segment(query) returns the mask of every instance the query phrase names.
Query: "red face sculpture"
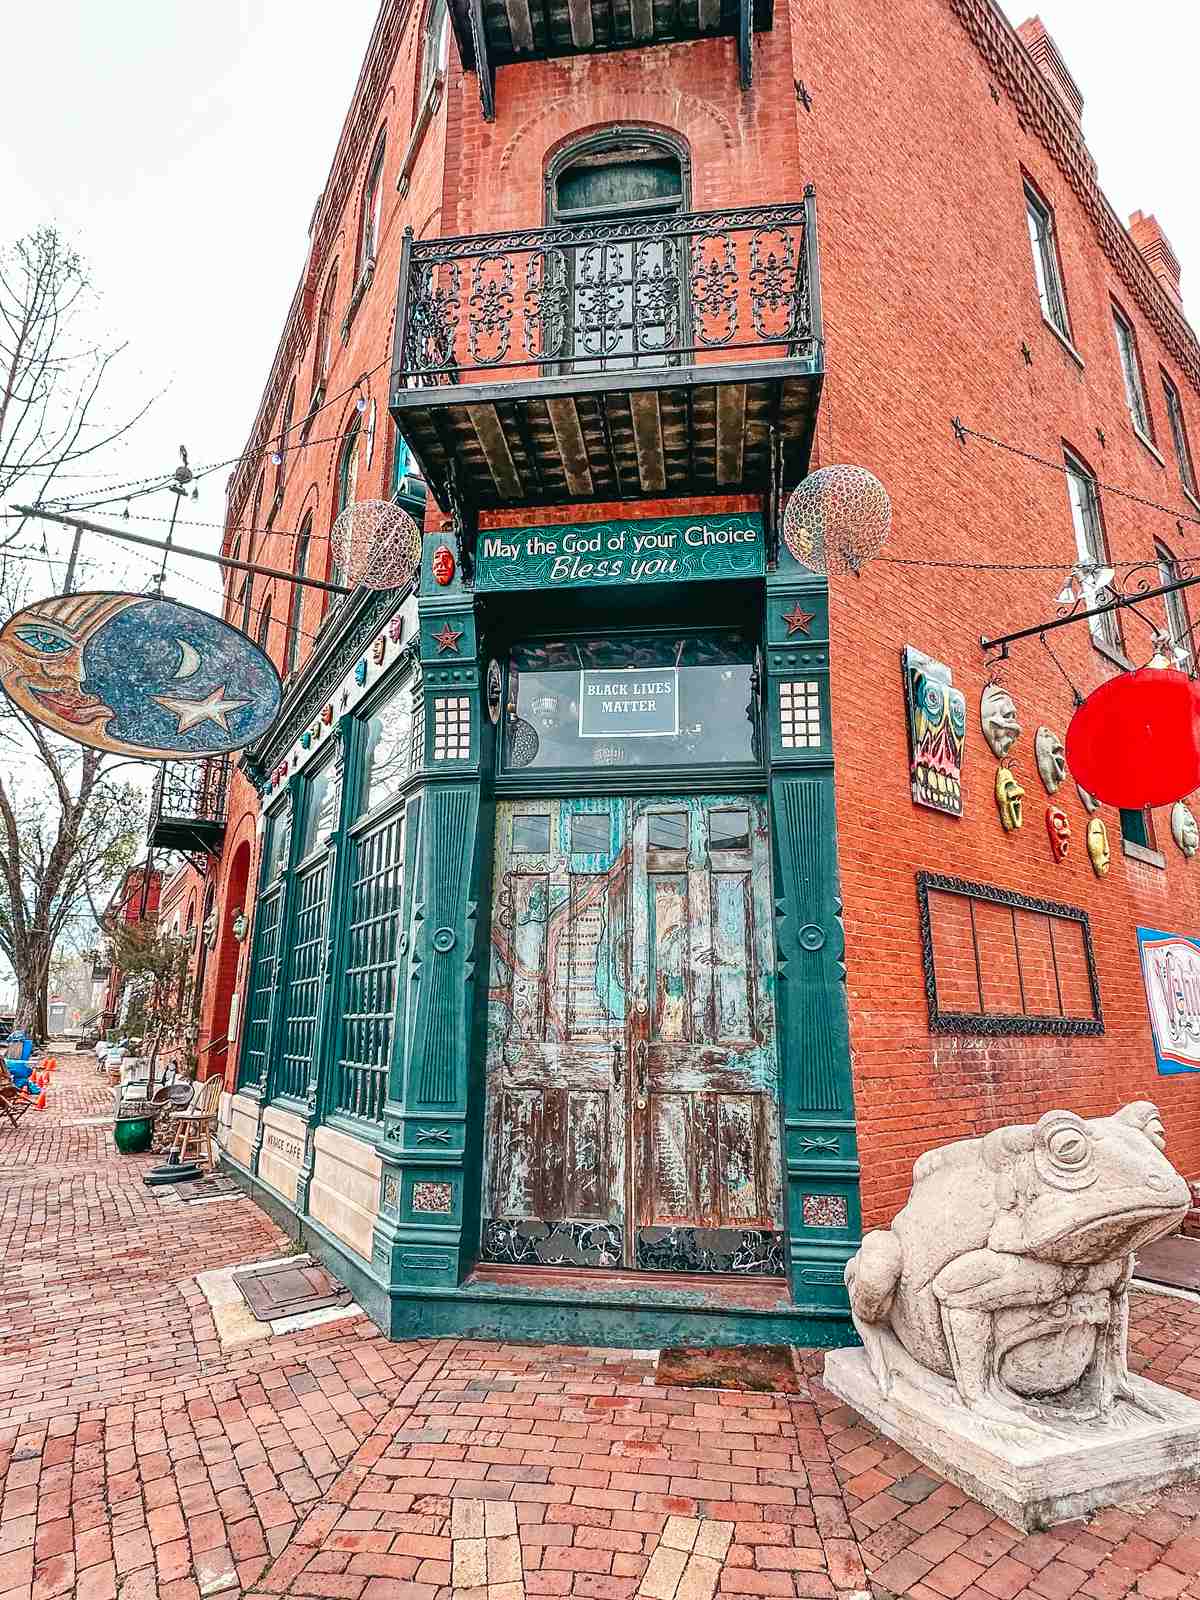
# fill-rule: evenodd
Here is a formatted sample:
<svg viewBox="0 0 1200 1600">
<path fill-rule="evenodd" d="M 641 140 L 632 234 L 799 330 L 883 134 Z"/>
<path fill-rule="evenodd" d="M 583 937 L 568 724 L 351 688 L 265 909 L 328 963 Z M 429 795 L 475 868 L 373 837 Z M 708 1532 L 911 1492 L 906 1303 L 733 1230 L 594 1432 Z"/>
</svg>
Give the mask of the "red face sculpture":
<svg viewBox="0 0 1200 1600">
<path fill-rule="evenodd" d="M 322 722 L 327 726 L 331 725 L 333 718 L 333 706 L 330 704 L 323 708 L 321 715 Z"/>
<path fill-rule="evenodd" d="M 378 665 L 382 663 L 386 652 L 387 639 L 387 635 L 382 635 L 374 641 L 372 648 L 372 655 L 374 663 Z"/>
<path fill-rule="evenodd" d="M 449 547 L 443 544 L 438 546 L 432 555 L 431 568 L 436 582 L 441 586 L 447 586 L 453 578 L 455 571 L 455 562 L 453 554 Z"/>
<path fill-rule="evenodd" d="M 1046 810 L 1046 822 L 1053 858 L 1058 861 L 1065 859 L 1068 852 L 1071 836 L 1070 820 L 1060 807 L 1051 805 Z"/>
</svg>

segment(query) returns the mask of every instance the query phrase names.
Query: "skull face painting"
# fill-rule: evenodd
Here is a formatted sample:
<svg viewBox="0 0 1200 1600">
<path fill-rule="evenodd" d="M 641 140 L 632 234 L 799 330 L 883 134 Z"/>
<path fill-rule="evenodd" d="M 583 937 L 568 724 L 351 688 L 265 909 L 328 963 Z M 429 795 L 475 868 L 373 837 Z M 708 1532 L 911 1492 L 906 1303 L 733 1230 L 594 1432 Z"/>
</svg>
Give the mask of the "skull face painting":
<svg viewBox="0 0 1200 1600">
<path fill-rule="evenodd" d="M 248 744 L 274 722 L 280 699 L 280 680 L 270 660 L 244 635 L 212 615 L 175 602 L 128 594 L 85 593 L 49 598 L 25 608 L 0 627 L 0 684 L 11 701 L 35 720 L 78 743 L 113 752 L 159 760 L 226 753 Z"/>
<path fill-rule="evenodd" d="M 1046 809 L 1046 824 L 1053 857 L 1058 861 L 1064 860 L 1068 853 L 1071 837 L 1070 821 L 1066 814 L 1060 807 L 1051 805 Z"/>
<path fill-rule="evenodd" d="M 1006 831 L 1015 831 L 1021 828 L 1023 821 L 1023 800 L 1025 793 L 1014 774 L 1005 766 L 998 769 L 995 787 L 995 796 L 1002 824 Z"/>
<path fill-rule="evenodd" d="M 966 730 L 966 701 L 961 691 L 951 686 L 949 669 L 909 648 L 904 651 L 905 682 L 910 741 L 910 775 L 913 802 L 956 816 L 962 815 L 961 772 Z"/>
</svg>

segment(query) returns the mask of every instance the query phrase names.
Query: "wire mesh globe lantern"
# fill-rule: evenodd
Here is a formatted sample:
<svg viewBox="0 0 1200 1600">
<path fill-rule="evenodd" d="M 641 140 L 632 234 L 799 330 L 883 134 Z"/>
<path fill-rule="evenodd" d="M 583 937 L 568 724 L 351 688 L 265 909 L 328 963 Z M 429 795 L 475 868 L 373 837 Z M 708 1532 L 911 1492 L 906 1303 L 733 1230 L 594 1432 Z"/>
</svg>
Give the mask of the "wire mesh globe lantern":
<svg viewBox="0 0 1200 1600">
<path fill-rule="evenodd" d="M 349 585 L 376 590 L 396 589 L 411 581 L 419 567 L 422 534 L 415 520 L 402 508 L 388 501 L 366 500 L 347 506 L 336 519 L 330 532 L 330 541 L 335 563 Z"/>
<path fill-rule="evenodd" d="M 797 562 L 819 574 L 860 573 L 863 567 L 878 555 L 889 537 L 892 518 L 890 500 L 881 482 L 863 467 L 840 464 L 821 468 L 808 475 L 791 494 L 784 511 L 781 536 Z"/>
</svg>

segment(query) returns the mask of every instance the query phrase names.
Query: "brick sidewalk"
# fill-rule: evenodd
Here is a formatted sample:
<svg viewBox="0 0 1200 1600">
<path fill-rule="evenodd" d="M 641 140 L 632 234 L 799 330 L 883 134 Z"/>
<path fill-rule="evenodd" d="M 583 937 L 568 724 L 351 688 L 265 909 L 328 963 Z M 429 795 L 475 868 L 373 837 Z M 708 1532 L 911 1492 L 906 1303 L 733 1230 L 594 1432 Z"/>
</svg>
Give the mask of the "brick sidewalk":
<svg viewBox="0 0 1200 1600">
<path fill-rule="evenodd" d="M 1200 1488 L 1189 1487 L 1044 1534 L 1022 1536 L 877 1435 L 810 1378 L 799 1396 L 659 1388 L 651 1358 L 635 1353 L 447 1341 L 389 1345 L 366 1319 L 349 1319 L 222 1352 L 195 1273 L 283 1253 L 287 1240 L 244 1198 L 194 1208 L 172 1204 L 139 1182 L 149 1158 L 117 1157 L 108 1128 L 79 1124 L 112 1105 L 86 1057 L 60 1067 L 47 1111 L 0 1130 L 0 1600 L 199 1600 L 203 1597 L 347 1596 L 351 1600 L 510 1600 L 571 1594 L 597 1600 L 708 1600 L 708 1596 L 913 1596 L 915 1600 L 1122 1600 L 1200 1600 Z M 1178 1299 L 1134 1297 L 1133 1365 L 1200 1397 L 1200 1309 Z"/>
</svg>

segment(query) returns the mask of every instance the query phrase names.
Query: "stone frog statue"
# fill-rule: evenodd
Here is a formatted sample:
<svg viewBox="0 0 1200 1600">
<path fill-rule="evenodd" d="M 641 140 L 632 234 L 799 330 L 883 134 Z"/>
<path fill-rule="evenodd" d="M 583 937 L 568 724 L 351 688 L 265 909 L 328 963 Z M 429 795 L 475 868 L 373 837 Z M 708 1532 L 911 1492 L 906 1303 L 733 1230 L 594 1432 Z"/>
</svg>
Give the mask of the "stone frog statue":
<svg viewBox="0 0 1200 1600">
<path fill-rule="evenodd" d="M 1066 1110 L 1049 1111 L 1034 1125 L 1012 1126 L 928 1152 L 915 1163 L 912 1195 L 889 1229 L 868 1233 L 845 1271 L 852 1313 L 876 1381 L 886 1396 L 900 1373 L 920 1384 L 927 1370 L 953 1381 L 962 1402 L 980 1417 L 1028 1426 L 1044 1419 L 1108 1417 L 1118 1399 L 1157 1416 L 1147 1398 L 1131 1384 L 1127 1367 L 1128 1289 L 1136 1249 L 1175 1230 L 1189 1209 L 1189 1186 L 1166 1159 L 1164 1128 L 1155 1105 L 1140 1101 L 1109 1117 L 1084 1119 Z"/>
</svg>

